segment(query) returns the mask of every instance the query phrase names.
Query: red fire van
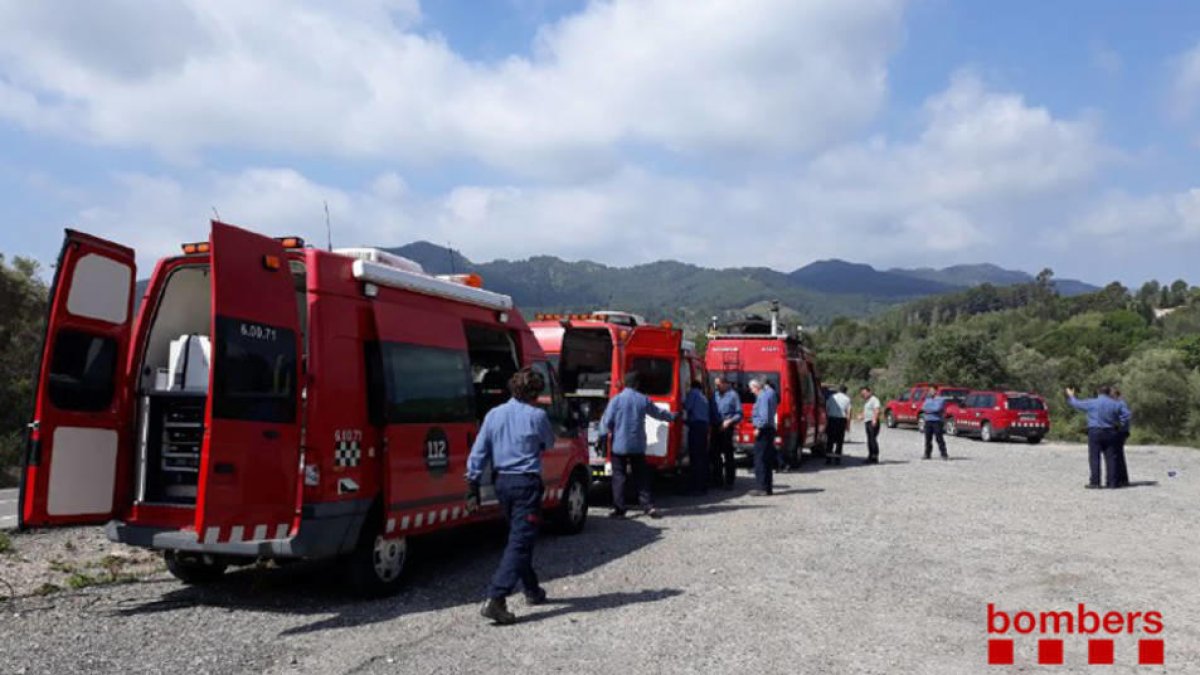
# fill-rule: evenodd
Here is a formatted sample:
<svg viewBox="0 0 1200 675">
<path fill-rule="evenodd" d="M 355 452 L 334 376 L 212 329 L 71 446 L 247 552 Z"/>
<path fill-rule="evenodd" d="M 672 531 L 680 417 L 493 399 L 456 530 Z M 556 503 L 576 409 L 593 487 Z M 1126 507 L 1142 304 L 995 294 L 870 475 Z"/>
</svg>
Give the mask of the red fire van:
<svg viewBox="0 0 1200 675">
<path fill-rule="evenodd" d="M 706 366 L 711 381 L 720 375 L 728 379 L 741 398 L 743 405 L 743 419 L 734 434 L 735 448 L 739 454 L 752 454 L 755 434 L 751 419 L 754 397 L 748 383 L 757 377 L 776 389 L 778 396 L 776 444 L 789 464 L 794 465 L 800 461 L 803 447 L 823 453 L 826 442 L 826 411 L 814 354 L 801 344 L 797 336 L 788 333 L 779 326 L 778 309 L 773 305 L 771 318 L 767 320 L 757 316 L 723 327 L 718 327 L 715 322 L 711 328 L 706 351 Z"/>
<path fill-rule="evenodd" d="M 574 415 L 588 426 L 591 468 L 593 477 L 599 479 L 611 478 L 611 460 L 608 449 L 599 446 L 599 422 L 609 399 L 620 391 L 625 374 L 630 371 L 639 372 L 645 393 L 661 408 L 678 413 L 693 377 L 703 379 L 703 365 L 696 356 L 694 346 L 682 339 L 682 331 L 668 323 L 650 324 L 641 316 L 621 311 L 598 311 L 586 314 L 539 314 L 531 325 L 533 332 L 552 363 L 557 363 L 559 378 Z M 669 423 L 647 418 L 647 463 L 660 472 L 675 472 L 688 464 L 681 423 Z"/>
<path fill-rule="evenodd" d="M 408 537 L 499 516 L 493 492 L 485 487 L 483 509 L 469 514 L 465 507 L 465 461 L 483 414 L 507 398 L 506 381 L 519 367 L 532 366 L 547 375 L 546 404 L 559 439 L 544 455 L 545 504 L 566 531 L 580 531 L 586 519 L 589 477 L 582 435 L 572 424 L 552 370 L 510 297 L 481 289 L 478 278 L 431 277 L 412 262 L 371 248 L 326 252 L 213 221 L 209 241 L 184 246 L 183 255 L 160 260 L 134 317 L 135 258 L 132 249 L 68 230 L 56 271 L 30 438 L 22 473 L 19 520 L 23 528 L 105 522 L 111 540 L 162 551 L 171 572 L 188 583 L 212 580 L 230 566 L 265 558 L 343 558 L 353 588 L 369 595 L 395 591 L 405 567 Z"/>
</svg>

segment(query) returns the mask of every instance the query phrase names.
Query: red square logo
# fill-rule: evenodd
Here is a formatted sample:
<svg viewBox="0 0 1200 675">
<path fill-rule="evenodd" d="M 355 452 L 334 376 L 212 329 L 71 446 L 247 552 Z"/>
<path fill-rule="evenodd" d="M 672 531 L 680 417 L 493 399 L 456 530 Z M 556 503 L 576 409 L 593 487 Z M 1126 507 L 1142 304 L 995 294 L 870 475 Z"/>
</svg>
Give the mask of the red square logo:
<svg viewBox="0 0 1200 675">
<path fill-rule="evenodd" d="M 1164 640 L 1155 640 L 1145 639 L 1138 642 L 1138 661 L 1139 665 L 1164 665 Z"/>
<path fill-rule="evenodd" d="M 1046 639 L 1038 641 L 1038 663 L 1042 665 L 1062 665 L 1064 662 L 1064 656 L 1063 641 L 1056 639 Z"/>
<path fill-rule="evenodd" d="M 1014 645 L 1013 640 L 1006 640 L 994 639 L 988 641 L 988 665 L 1012 665 L 1014 662 Z"/>
<path fill-rule="evenodd" d="M 1088 645 L 1088 663 L 1091 665 L 1110 665 L 1114 663 L 1114 644 L 1112 640 L 1089 640 Z"/>
</svg>

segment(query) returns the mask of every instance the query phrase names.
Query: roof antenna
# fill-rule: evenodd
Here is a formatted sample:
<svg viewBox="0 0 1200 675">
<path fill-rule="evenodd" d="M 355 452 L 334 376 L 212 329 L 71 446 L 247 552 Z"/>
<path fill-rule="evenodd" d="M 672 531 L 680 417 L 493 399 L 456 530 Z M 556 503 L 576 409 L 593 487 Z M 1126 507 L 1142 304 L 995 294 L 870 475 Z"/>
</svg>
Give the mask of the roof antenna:
<svg viewBox="0 0 1200 675">
<path fill-rule="evenodd" d="M 326 227 L 327 231 L 327 250 L 331 252 L 333 251 L 332 241 L 330 211 L 329 210 L 327 200 L 323 200 Z"/>
<path fill-rule="evenodd" d="M 452 247 L 452 243 L 448 241 L 447 244 L 447 249 L 450 261 L 451 274 L 457 274 L 456 270 L 454 250 Z"/>
<path fill-rule="evenodd" d="M 217 221 L 222 222 L 221 218 L 215 206 L 211 206 L 211 208 L 215 217 Z"/>
</svg>

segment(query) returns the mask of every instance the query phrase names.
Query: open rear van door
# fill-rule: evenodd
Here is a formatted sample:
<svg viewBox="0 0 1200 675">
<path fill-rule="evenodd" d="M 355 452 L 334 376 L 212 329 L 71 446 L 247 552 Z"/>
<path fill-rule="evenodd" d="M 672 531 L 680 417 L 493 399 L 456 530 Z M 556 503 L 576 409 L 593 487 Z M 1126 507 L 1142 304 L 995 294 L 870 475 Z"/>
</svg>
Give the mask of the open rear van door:
<svg viewBox="0 0 1200 675">
<path fill-rule="evenodd" d="M 635 327 L 623 346 L 624 372 L 638 371 L 644 392 L 660 409 L 678 413 L 682 408 L 682 397 L 687 392 L 680 389 L 678 372 L 680 367 L 682 340 L 682 331 L 645 330 Z M 682 440 L 682 423 L 674 424 L 647 417 L 645 421 L 647 440 L 646 457 L 664 459 L 671 465 L 680 459 L 671 452 L 678 449 Z"/>
<path fill-rule="evenodd" d="M 300 373 L 301 337 L 293 277 L 281 242 L 214 220 L 210 237 L 212 313 L 210 329 L 213 349 L 196 510 L 196 532 L 201 543 L 252 541 L 287 538 L 298 514 L 300 494 Z"/>
<path fill-rule="evenodd" d="M 21 477 L 19 527 L 65 525 L 102 522 L 113 517 L 118 509 L 117 495 L 127 493 L 131 476 L 128 400 L 124 379 L 133 318 L 133 296 L 136 273 L 134 250 L 68 229 L 55 272 L 35 399 L 35 405 Z"/>
</svg>

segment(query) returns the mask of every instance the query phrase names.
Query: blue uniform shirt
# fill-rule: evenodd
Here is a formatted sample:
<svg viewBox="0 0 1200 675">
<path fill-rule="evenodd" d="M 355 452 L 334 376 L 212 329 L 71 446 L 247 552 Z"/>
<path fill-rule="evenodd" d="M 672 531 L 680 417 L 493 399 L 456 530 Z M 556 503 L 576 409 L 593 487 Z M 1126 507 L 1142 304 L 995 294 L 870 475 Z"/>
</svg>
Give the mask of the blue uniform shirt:
<svg viewBox="0 0 1200 675">
<path fill-rule="evenodd" d="M 926 399 L 922 407 L 922 411 L 924 415 L 924 419 L 929 422 L 942 422 L 947 400 L 942 397 L 938 396 Z"/>
<path fill-rule="evenodd" d="M 645 454 L 647 445 L 645 419 L 647 415 L 663 421 L 673 421 L 676 415 L 660 408 L 648 397 L 631 388 L 626 388 L 610 400 L 600 422 L 601 434 L 606 436 L 611 434 L 613 441 L 612 452 L 617 455 Z"/>
<path fill-rule="evenodd" d="M 742 406 L 739 395 L 732 388 L 724 393 L 717 391 L 713 393 L 713 400 L 715 404 L 717 415 L 720 419 L 715 421 L 732 420 L 739 423 L 743 417 Z"/>
<path fill-rule="evenodd" d="M 554 446 L 555 435 L 546 412 L 540 408 L 512 398 L 488 412 L 481 426 L 468 458 L 467 473 L 469 481 L 478 481 L 488 459 L 492 459 L 492 464 L 497 473 L 541 475 L 541 453 Z"/>
<path fill-rule="evenodd" d="M 710 421 L 710 403 L 701 390 L 696 388 L 692 388 L 688 392 L 685 398 L 684 405 L 688 423 L 701 423 L 707 425 Z"/>
<path fill-rule="evenodd" d="M 756 429 L 760 429 L 768 427 L 774 428 L 776 424 L 777 397 L 772 387 L 764 386 L 760 391 L 756 398 L 752 411 L 752 421 L 753 425 Z"/>
<path fill-rule="evenodd" d="M 1105 429 L 1120 430 L 1128 428 L 1131 421 L 1131 412 L 1124 402 L 1116 400 L 1104 395 L 1100 395 L 1096 398 L 1083 400 L 1070 397 L 1069 402 L 1071 406 L 1086 413 L 1087 419 L 1087 425 L 1089 429 Z"/>
</svg>

